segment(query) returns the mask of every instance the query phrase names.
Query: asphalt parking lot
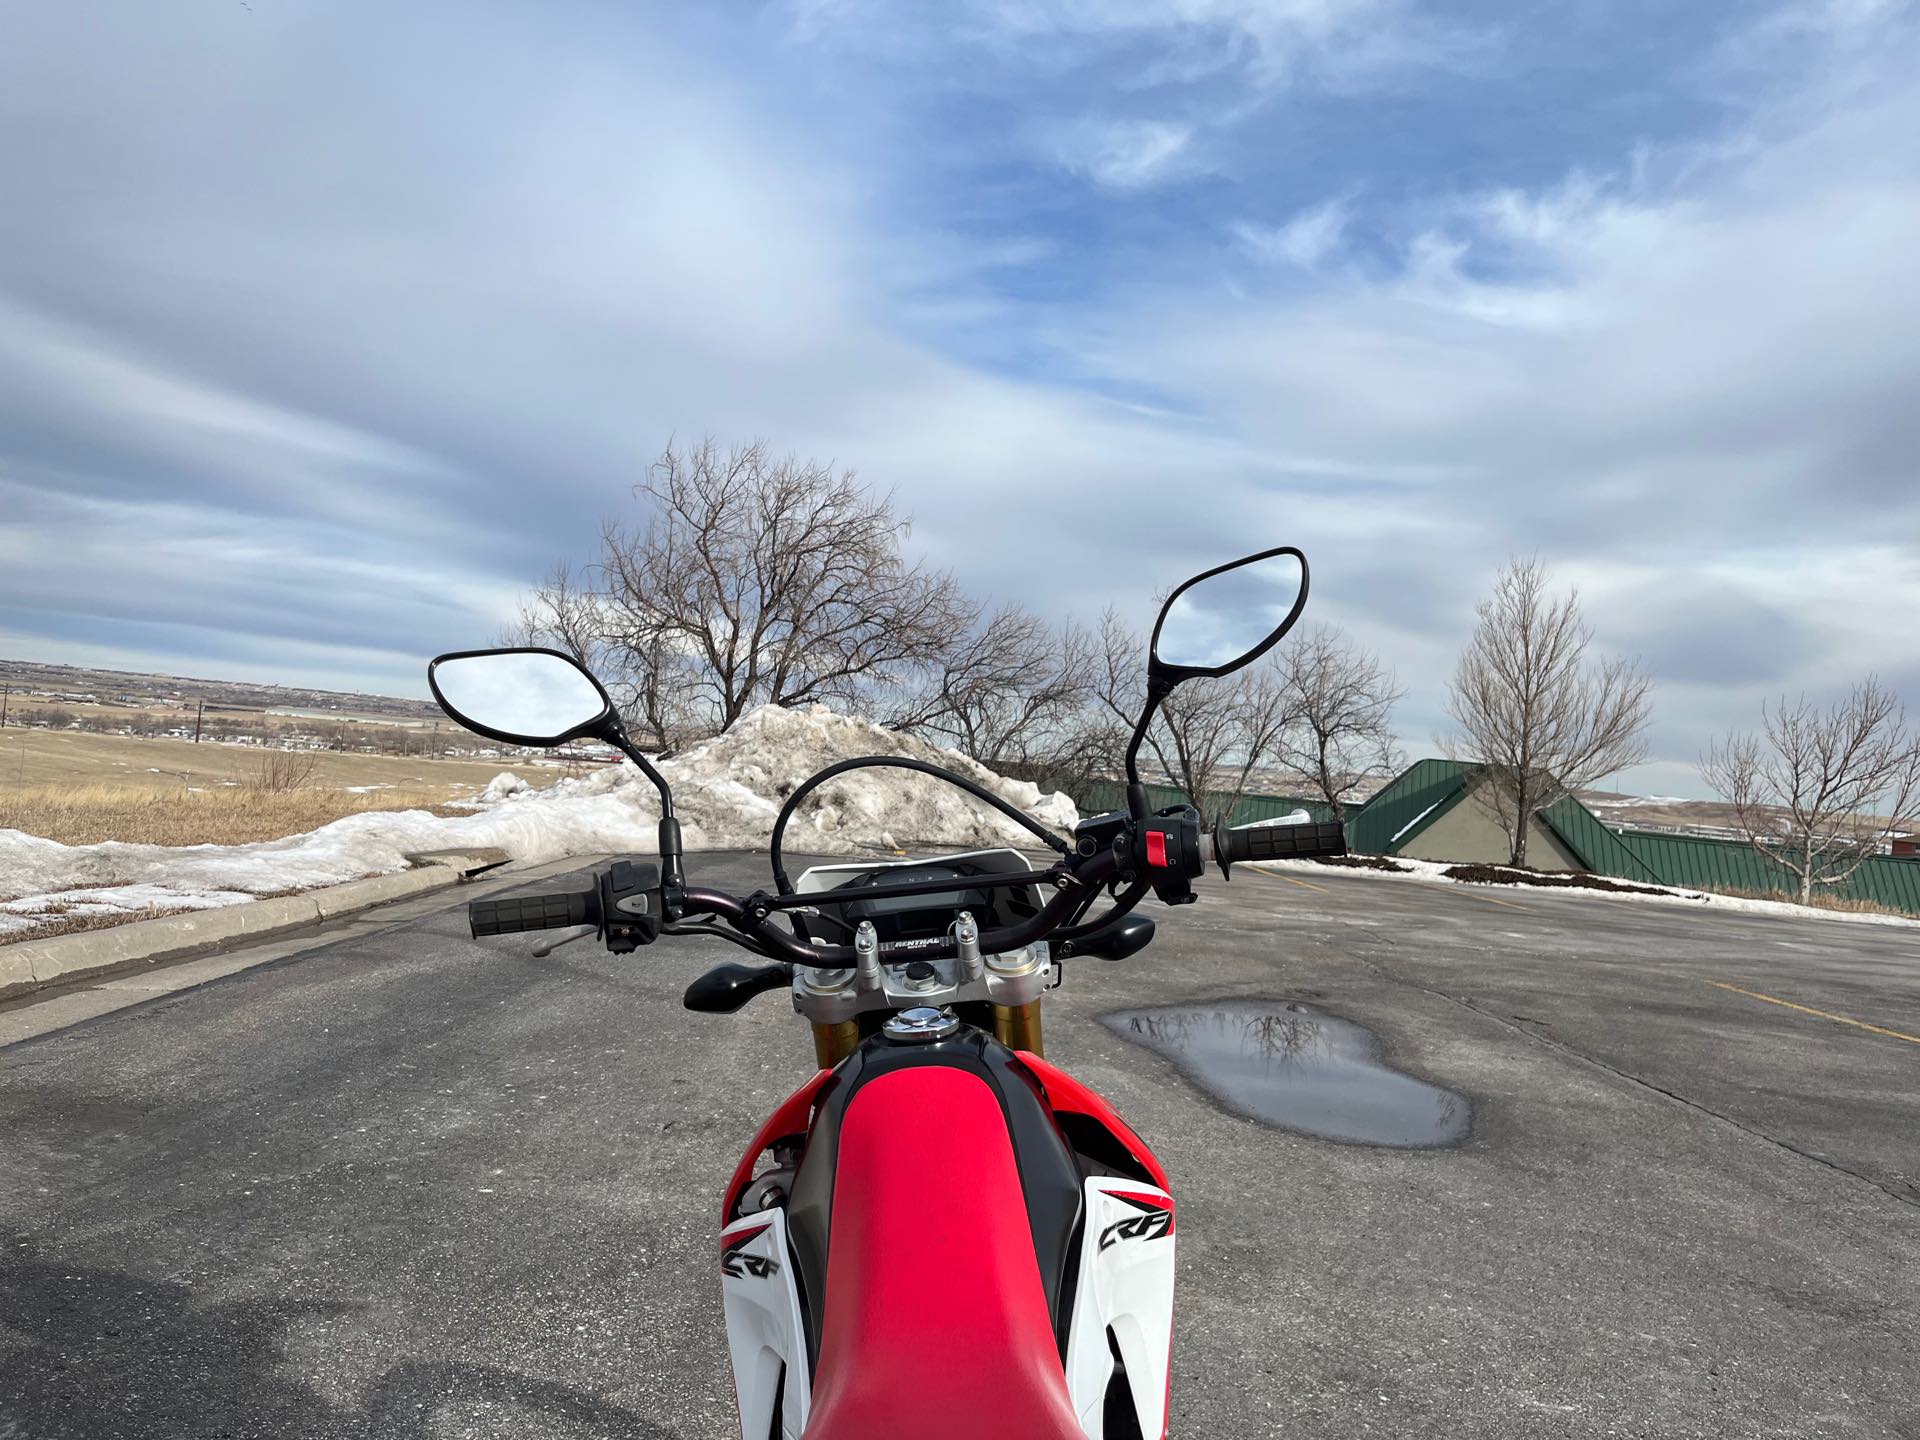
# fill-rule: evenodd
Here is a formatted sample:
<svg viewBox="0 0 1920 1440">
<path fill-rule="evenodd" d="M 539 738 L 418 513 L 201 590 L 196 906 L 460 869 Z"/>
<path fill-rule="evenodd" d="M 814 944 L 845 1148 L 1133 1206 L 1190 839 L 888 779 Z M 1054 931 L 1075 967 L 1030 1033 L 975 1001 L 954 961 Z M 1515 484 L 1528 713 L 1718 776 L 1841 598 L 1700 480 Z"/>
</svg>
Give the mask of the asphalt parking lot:
<svg viewBox="0 0 1920 1440">
<path fill-rule="evenodd" d="M 1049 1004 L 1048 1055 L 1106 1094 L 1159 1151 L 1180 1195 L 1181 1238 L 1173 1436 L 1920 1436 L 1920 1041 L 1920 950 L 1920 929 L 1739 916 L 1583 897 L 1457 888 L 1317 872 L 1205 881 L 1200 906 L 1162 912 L 1156 945 L 1125 963 L 1077 961 Z M 0 1437 L 722 1437 L 735 1433 L 712 1259 L 718 1192 L 752 1128 L 810 1067 L 806 1031 L 775 994 L 734 1018 L 686 1014 L 678 993 L 716 954 L 687 942 L 620 960 L 578 944 L 536 961 L 523 940 L 468 941 L 457 909 L 414 915 L 0 1049 Z M 1392 1150 L 1314 1140 L 1228 1114 L 1162 1060 L 1102 1027 L 1103 1013 L 1225 997 L 1305 1001 L 1372 1029 L 1392 1064 L 1472 1099 L 1472 1135 L 1452 1149 Z M 761 861 L 694 856 L 707 883 L 757 884 Z M 937 1395 L 942 1355 L 917 1386 Z"/>
</svg>

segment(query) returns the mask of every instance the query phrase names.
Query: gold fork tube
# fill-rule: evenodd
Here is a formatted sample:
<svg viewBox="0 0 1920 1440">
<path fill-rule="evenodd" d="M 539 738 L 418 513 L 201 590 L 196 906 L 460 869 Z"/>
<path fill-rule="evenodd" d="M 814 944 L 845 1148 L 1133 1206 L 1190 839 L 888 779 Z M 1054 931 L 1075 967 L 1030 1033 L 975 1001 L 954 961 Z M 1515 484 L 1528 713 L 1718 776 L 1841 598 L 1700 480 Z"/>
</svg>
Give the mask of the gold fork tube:
<svg viewBox="0 0 1920 1440">
<path fill-rule="evenodd" d="M 1027 1051 L 1044 1058 L 1040 998 L 1018 1005 L 994 1004 L 993 1009 L 993 1027 L 996 1038 L 1010 1048 Z"/>
<path fill-rule="evenodd" d="M 811 1027 L 817 1068 L 830 1069 L 853 1052 L 859 1044 L 859 1028 L 856 1020 L 850 1020 L 834 1023 L 811 1023 Z"/>
</svg>

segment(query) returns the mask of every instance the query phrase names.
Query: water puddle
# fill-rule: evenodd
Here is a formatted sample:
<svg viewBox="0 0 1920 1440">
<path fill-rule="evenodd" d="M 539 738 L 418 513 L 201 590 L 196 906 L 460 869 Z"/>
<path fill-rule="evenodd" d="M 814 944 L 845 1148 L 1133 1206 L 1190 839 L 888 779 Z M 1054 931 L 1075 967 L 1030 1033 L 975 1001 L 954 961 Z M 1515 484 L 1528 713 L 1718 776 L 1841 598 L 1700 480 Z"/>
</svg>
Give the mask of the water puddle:
<svg viewBox="0 0 1920 1440">
<path fill-rule="evenodd" d="M 1230 1109 L 1263 1123 L 1336 1141 L 1398 1147 L 1441 1146 L 1465 1139 L 1471 1128 L 1471 1105 L 1464 1097 L 1389 1068 L 1380 1061 L 1372 1034 L 1363 1027 L 1295 1002 L 1225 1001 L 1200 1006 L 1118 1012 L 1103 1022 L 1121 1036 L 1160 1053 Z"/>
</svg>

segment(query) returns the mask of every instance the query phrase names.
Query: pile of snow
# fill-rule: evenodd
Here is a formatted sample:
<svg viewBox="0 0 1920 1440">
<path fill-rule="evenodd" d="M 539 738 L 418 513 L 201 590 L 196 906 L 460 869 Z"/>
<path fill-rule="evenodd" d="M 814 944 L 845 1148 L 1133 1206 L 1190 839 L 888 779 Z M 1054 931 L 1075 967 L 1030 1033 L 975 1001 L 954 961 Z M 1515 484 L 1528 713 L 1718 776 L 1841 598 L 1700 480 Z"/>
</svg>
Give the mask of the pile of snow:
<svg viewBox="0 0 1920 1440">
<path fill-rule="evenodd" d="M 515 773 L 503 772 L 488 783 L 476 798 L 476 804 L 492 804 L 509 798 L 515 795 L 531 791 L 534 787 Z"/>
<path fill-rule="evenodd" d="M 242 901 L 260 893 L 317 887 L 406 868 L 408 853 L 495 846 L 517 860 L 537 863 L 576 854 L 653 852 L 657 843 L 658 795 L 637 769 L 626 763 L 536 789 L 511 773 L 499 775 L 469 804 L 473 813 L 441 818 L 420 810 L 356 814 L 302 835 L 247 845 L 172 847 L 114 842 L 72 846 L 0 829 L 0 935 L 44 924 L 49 906 L 72 904 L 76 913 L 214 906 Z M 1069 831 L 1079 817 L 1068 797 L 995 774 L 967 757 L 818 706 L 801 711 L 765 706 L 744 716 L 723 735 L 659 765 L 673 787 L 687 849 L 764 848 L 784 799 L 817 769 L 863 754 L 901 756 L 941 765 L 974 780 L 1055 830 Z M 861 853 L 896 844 L 949 850 L 1039 843 L 1032 835 L 951 785 L 911 771 L 871 768 L 829 781 L 808 797 L 787 827 L 787 853 Z"/>
</svg>

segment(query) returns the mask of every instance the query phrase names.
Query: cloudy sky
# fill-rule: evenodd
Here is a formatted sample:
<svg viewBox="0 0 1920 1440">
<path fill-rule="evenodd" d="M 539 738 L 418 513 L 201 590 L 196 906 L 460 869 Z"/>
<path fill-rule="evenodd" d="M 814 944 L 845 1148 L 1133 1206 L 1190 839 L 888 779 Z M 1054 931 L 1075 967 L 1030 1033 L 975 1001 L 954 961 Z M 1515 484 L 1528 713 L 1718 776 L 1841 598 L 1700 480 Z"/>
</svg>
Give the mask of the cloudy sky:
<svg viewBox="0 0 1920 1440">
<path fill-rule="evenodd" d="M 1444 680 L 1494 568 L 1531 551 L 1581 590 L 1605 645 L 1640 657 L 1658 682 L 1654 762 L 1629 778 L 1639 789 L 1693 793 L 1700 742 L 1781 690 L 1827 692 L 1872 669 L 1920 702 L 1920 16 L 1896 0 L 1505 0 L 948 0 L 805 0 L 769 5 L 350 0 L 0 1 L 0 654 L 417 693 L 425 655 L 492 636 L 519 589 L 558 556 L 589 557 L 598 528 L 669 436 L 751 437 L 849 465 L 900 495 L 922 548 L 990 596 L 1089 615 L 1254 544 L 1297 542 L 1315 559 L 1315 610 L 1383 652 L 1410 690 L 1401 730 L 1417 752 L 1443 727 Z"/>
</svg>

